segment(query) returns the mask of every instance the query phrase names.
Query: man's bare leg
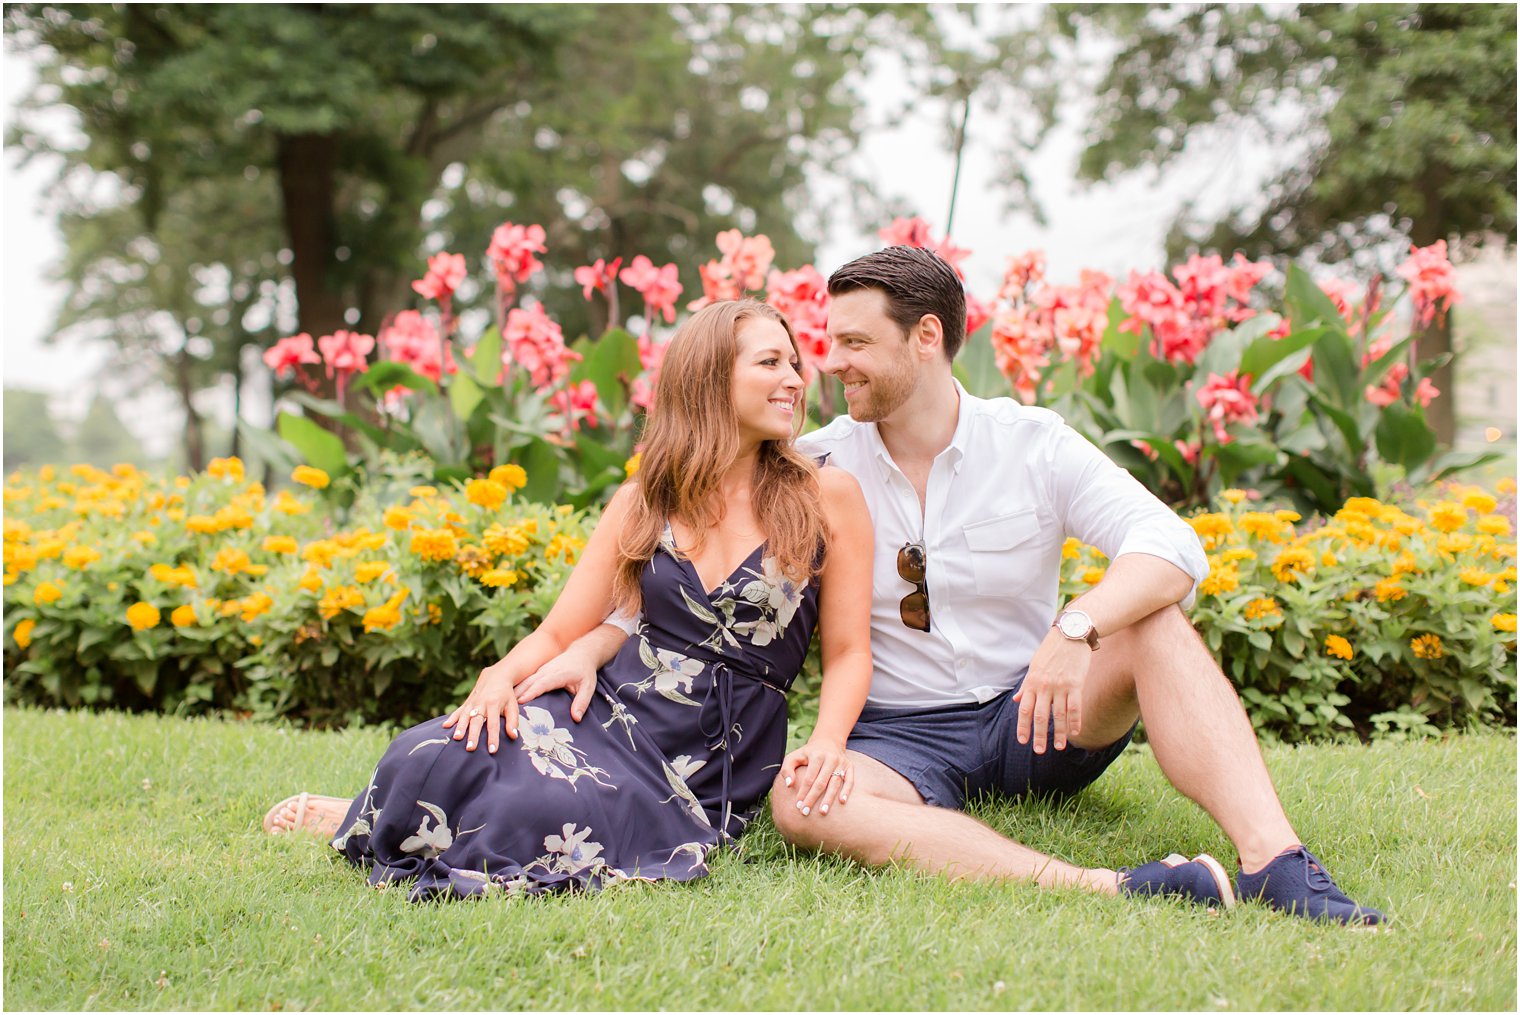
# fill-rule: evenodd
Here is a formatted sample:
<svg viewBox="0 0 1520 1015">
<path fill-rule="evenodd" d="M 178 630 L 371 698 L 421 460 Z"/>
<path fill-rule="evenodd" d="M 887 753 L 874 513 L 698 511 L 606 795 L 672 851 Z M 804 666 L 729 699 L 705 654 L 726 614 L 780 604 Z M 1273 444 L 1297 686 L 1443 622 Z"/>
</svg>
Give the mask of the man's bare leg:
<svg viewBox="0 0 1520 1015">
<path fill-rule="evenodd" d="M 847 803 L 837 804 L 827 815 L 817 811 L 804 817 L 795 805 L 797 794 L 778 779 L 771 791 L 772 818 L 784 837 L 794 845 L 833 852 L 873 866 L 899 860 L 921 871 L 957 878 L 990 878 L 1033 881 L 1043 887 L 1075 886 L 1106 894 L 1117 894 L 1117 872 L 1107 869 L 1083 869 L 1037 852 L 1006 838 L 963 812 L 926 805 L 910 782 L 887 766 L 867 756 L 850 751 L 855 770 L 855 786 Z"/>
<path fill-rule="evenodd" d="M 1264 762 L 1255 734 L 1232 686 L 1184 614 L 1176 606 L 1164 608 L 1125 629 L 1103 637 L 1084 686 L 1082 731 L 1070 742 L 1085 749 L 1106 746 L 1121 737 L 1139 716 L 1144 718 L 1147 739 L 1162 770 L 1175 787 L 1207 811 L 1236 846 L 1244 871 L 1255 872 L 1284 850 L 1300 842 L 1284 812 Z"/>
</svg>

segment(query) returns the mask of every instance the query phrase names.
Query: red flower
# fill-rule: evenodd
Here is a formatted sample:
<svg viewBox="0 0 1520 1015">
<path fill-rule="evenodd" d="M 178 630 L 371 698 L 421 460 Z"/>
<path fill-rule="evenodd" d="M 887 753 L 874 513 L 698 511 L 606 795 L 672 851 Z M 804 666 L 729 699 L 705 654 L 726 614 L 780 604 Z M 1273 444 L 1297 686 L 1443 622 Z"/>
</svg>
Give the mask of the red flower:
<svg viewBox="0 0 1520 1015">
<path fill-rule="evenodd" d="M 1031 250 L 1022 254 L 1009 258 L 998 297 L 1002 299 L 1014 299 L 1019 297 L 1028 285 L 1043 279 L 1046 265 L 1045 253 L 1040 250 Z"/>
<path fill-rule="evenodd" d="M 771 271 L 768 280 L 766 302 L 787 316 L 797 338 L 802 358 L 804 379 L 809 382 L 828 354 L 830 344 L 827 334 L 827 318 L 829 303 L 826 280 L 811 264 L 791 272 Z"/>
<path fill-rule="evenodd" d="M 655 313 L 662 313 L 666 323 L 673 323 L 676 315 L 675 301 L 682 291 L 682 286 L 678 279 L 678 270 L 676 264 L 671 263 L 657 269 L 646 255 L 636 255 L 629 267 L 623 269 L 620 275 L 621 281 L 642 295 L 646 304 L 646 318 L 652 318 Z"/>
<path fill-rule="evenodd" d="M 931 239 L 929 223 L 919 217 L 907 218 L 898 217 L 891 224 L 879 231 L 880 238 L 890 246 L 900 245 L 931 250 L 952 266 L 960 277 L 965 278 L 960 264 L 971 254 L 971 250 L 956 247 L 948 235 L 937 242 Z"/>
<path fill-rule="evenodd" d="M 610 264 L 599 258 L 590 266 L 577 267 L 574 272 L 575 283 L 582 285 L 584 298 L 588 301 L 592 299 L 593 292 L 606 292 L 611 285 L 615 284 L 623 258 L 614 259 Z"/>
<path fill-rule="evenodd" d="M 1447 255 L 1446 240 L 1439 240 L 1427 247 L 1419 248 L 1411 245 L 1411 256 L 1398 267 L 1397 274 L 1408 282 L 1410 293 L 1421 327 L 1428 326 L 1439 314 L 1443 316 L 1461 298 L 1455 287 L 1455 273 Z"/>
<path fill-rule="evenodd" d="M 544 243 L 546 236 L 545 230 L 538 224 L 522 226 L 508 222 L 496 227 L 486 253 L 496 274 L 498 287 L 505 292 L 514 292 L 518 283 L 525 282 L 544 266 L 533 255 L 547 252 Z"/>
<path fill-rule="evenodd" d="M 367 369 L 366 357 L 374 349 L 375 341 L 373 336 L 340 330 L 333 334 L 320 337 L 317 341 L 326 365 L 327 376 L 332 378 L 336 372 L 341 381 L 353 374 Z"/>
<path fill-rule="evenodd" d="M 1230 443 L 1233 439 L 1225 430 L 1226 425 L 1233 422 L 1254 423 L 1257 418 L 1257 398 L 1250 390 L 1251 375 L 1238 376 L 1238 371 L 1231 371 L 1226 375 L 1210 374 L 1202 388 L 1197 393 L 1197 400 L 1205 410 L 1205 419 L 1212 426 L 1215 438 L 1221 444 Z"/>
<path fill-rule="evenodd" d="M 594 383 L 588 380 L 582 380 L 579 384 L 569 385 L 553 394 L 549 400 L 551 406 L 558 411 L 565 423 L 567 429 L 578 430 L 583 421 L 593 428 L 599 426 L 597 411 L 599 406 L 597 393 Z"/>
<path fill-rule="evenodd" d="M 377 338 L 391 360 L 406 364 L 419 374 L 437 382 L 445 370 L 452 375 L 459 369 L 453 359 L 451 347 L 442 342 L 438 332 L 427 318 L 414 309 L 399 312 L 390 325 L 383 329 Z"/>
<path fill-rule="evenodd" d="M 267 366 L 280 377 L 287 377 L 302 364 L 315 364 L 323 362 L 321 357 L 316 353 L 311 336 L 306 332 L 281 339 L 263 354 L 263 358 Z"/>
<path fill-rule="evenodd" d="M 430 257 L 428 261 L 428 269 L 423 278 L 412 282 L 412 288 L 425 298 L 441 302 L 451 297 L 467 274 L 464 255 L 441 252 Z"/>
<path fill-rule="evenodd" d="M 965 297 L 967 311 L 966 330 L 966 336 L 968 337 L 980 330 L 991 318 L 994 309 L 993 305 L 981 301 L 968 292 Z"/>
<path fill-rule="evenodd" d="M 560 326 L 547 316 L 541 304 L 535 304 L 529 309 L 514 308 L 509 311 L 503 334 L 503 375 L 507 366 L 514 363 L 528 371 L 533 386 L 542 391 L 564 379 L 569 371 L 571 362 L 581 359 L 581 355 L 566 347 Z"/>
<path fill-rule="evenodd" d="M 991 337 L 998 368 L 1009 380 L 1023 402 L 1032 402 L 1044 370 L 1049 364 L 1048 352 L 1054 338 L 1037 311 L 1026 305 L 1019 305 L 1002 311 L 995 317 Z"/>
</svg>

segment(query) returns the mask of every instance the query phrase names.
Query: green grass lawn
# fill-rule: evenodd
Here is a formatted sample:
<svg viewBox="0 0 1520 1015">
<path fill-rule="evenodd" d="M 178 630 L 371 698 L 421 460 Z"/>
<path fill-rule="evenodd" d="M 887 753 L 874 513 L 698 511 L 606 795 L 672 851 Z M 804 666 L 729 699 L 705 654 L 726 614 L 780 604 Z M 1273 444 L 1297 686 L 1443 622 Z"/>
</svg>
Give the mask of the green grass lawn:
<svg viewBox="0 0 1520 1015">
<path fill-rule="evenodd" d="M 1172 901 L 1110 899 L 1023 886 L 958 883 L 791 854 L 766 821 L 744 839 L 744 854 L 720 857 L 710 878 L 688 885 L 624 885 L 600 895 L 412 906 L 400 891 L 374 892 L 354 869 L 314 840 L 265 837 L 258 822 L 270 803 L 300 788 L 342 794 L 358 790 L 388 739 L 380 730 L 313 733 L 246 723 L 7 709 L 4 730 L 4 993 L 6 1009 L 1002 1009 L 1057 1008 L 1513 1009 L 1516 1001 L 1516 741 L 1509 735 L 1460 736 L 1436 743 L 1272 749 L 1267 757 L 1291 817 L 1349 894 L 1393 913 L 1395 926 L 1382 934 L 1315 925 L 1247 905 L 1219 916 Z M 985 806 L 979 816 L 1030 845 L 1088 865 L 1134 864 L 1174 851 L 1234 857 L 1229 844 L 1201 812 L 1169 788 L 1145 749 L 1133 748 L 1094 789 L 1058 808 L 1036 804 Z"/>
</svg>

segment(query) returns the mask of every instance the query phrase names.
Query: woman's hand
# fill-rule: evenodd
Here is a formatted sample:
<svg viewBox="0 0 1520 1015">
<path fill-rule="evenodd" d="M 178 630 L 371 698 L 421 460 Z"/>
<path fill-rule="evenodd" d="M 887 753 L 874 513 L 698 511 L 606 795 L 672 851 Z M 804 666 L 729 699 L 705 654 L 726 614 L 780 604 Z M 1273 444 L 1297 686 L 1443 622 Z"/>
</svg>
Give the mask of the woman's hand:
<svg viewBox="0 0 1520 1015">
<path fill-rule="evenodd" d="M 447 717 L 442 724 L 444 729 L 455 728 L 454 740 L 466 739 L 465 750 L 473 752 L 478 744 L 480 732 L 483 726 L 487 733 L 488 753 L 497 753 L 500 731 L 504 724 L 509 739 L 517 739 L 518 703 L 514 692 L 511 671 L 504 659 L 482 670 L 475 686 L 463 704 Z"/>
<path fill-rule="evenodd" d="M 853 787 L 853 764 L 843 744 L 825 737 L 815 736 L 802 746 L 785 757 L 781 769 L 781 775 L 786 786 L 796 786 L 798 807 L 805 817 L 816 807 L 823 814 L 827 814 L 834 803 L 845 804 Z"/>
</svg>

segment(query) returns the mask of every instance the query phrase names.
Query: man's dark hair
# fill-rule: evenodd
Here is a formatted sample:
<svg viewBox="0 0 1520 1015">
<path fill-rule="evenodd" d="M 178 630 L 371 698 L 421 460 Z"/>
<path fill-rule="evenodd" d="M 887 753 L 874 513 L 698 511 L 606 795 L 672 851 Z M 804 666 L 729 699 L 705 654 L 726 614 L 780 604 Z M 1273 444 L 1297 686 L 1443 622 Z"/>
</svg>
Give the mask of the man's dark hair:
<svg viewBox="0 0 1520 1015">
<path fill-rule="evenodd" d="M 948 359 L 953 360 L 965 340 L 966 306 L 963 282 L 950 264 L 929 250 L 906 246 L 893 246 L 856 259 L 837 269 L 828 279 L 827 290 L 831 297 L 862 289 L 878 289 L 887 297 L 888 314 L 906 333 L 927 314 L 933 314 L 940 320 L 943 330 L 943 347 Z"/>
</svg>

